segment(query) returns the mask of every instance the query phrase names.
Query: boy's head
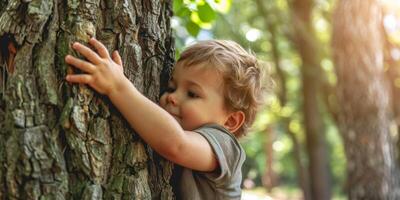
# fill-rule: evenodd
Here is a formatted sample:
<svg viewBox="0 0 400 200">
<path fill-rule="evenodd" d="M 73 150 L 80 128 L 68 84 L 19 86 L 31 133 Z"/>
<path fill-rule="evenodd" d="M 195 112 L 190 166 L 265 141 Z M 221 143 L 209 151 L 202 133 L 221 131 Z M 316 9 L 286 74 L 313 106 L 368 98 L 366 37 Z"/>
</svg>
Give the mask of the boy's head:
<svg viewBox="0 0 400 200">
<path fill-rule="evenodd" d="M 238 137 L 242 136 L 254 121 L 256 113 L 261 102 L 262 94 L 261 74 L 256 57 L 246 51 L 239 45 L 233 41 L 219 40 L 211 40 L 209 41 L 202 41 L 190 46 L 182 52 L 181 56 L 176 65 L 169 88 L 173 89 L 164 94 L 160 101 L 162 107 L 166 108 L 167 111 L 173 114 L 172 109 L 167 104 L 173 100 L 179 99 L 184 100 L 185 90 L 179 96 L 178 89 L 185 89 L 184 82 L 178 82 L 183 79 L 189 82 L 194 81 L 206 87 L 203 88 L 211 91 L 203 91 L 204 101 L 209 100 L 214 102 L 217 105 L 197 104 L 194 109 L 202 109 L 203 114 L 212 117 L 218 115 L 222 115 L 220 124 L 233 128 L 229 129 Z M 208 123 L 219 123 L 218 119 L 205 119 L 201 122 Z M 217 106 L 225 112 L 219 114 L 214 111 L 219 109 L 213 106 Z M 220 98 L 210 98 L 213 92 L 220 96 Z M 190 87 L 187 91 L 190 97 Z M 199 115 L 203 115 L 200 111 Z M 195 99 L 199 101 L 202 99 Z"/>
</svg>

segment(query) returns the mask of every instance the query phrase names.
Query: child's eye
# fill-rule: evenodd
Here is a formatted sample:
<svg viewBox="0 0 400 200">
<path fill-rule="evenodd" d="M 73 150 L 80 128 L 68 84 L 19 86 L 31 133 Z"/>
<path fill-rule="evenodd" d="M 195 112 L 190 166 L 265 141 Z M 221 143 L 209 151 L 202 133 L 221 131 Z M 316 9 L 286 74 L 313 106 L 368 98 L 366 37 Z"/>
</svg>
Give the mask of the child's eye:
<svg viewBox="0 0 400 200">
<path fill-rule="evenodd" d="M 198 98 L 199 96 L 195 93 L 191 91 L 188 91 L 188 96 L 191 98 Z"/>
<path fill-rule="evenodd" d="M 173 87 L 167 87 L 166 90 L 166 92 L 171 93 L 175 92 L 176 89 Z"/>
</svg>

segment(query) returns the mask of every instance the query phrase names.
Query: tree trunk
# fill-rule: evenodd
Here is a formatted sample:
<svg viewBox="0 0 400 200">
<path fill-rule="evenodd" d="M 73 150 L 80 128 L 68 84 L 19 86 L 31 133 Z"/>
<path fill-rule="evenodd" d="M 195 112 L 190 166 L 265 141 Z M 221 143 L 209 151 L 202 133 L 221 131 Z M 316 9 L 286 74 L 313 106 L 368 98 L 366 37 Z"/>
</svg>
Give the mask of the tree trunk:
<svg viewBox="0 0 400 200">
<path fill-rule="evenodd" d="M 273 168 L 274 158 L 273 142 L 275 141 L 275 135 L 274 128 L 270 127 L 269 127 L 265 129 L 264 150 L 266 161 L 266 167 L 264 170 L 264 174 L 262 177 L 262 183 L 265 189 L 270 193 L 275 186 L 277 185 L 278 181 L 278 177 L 276 173 Z"/>
<path fill-rule="evenodd" d="M 309 170 L 311 189 L 311 198 L 317 200 L 326 200 L 331 198 L 331 185 L 328 159 L 328 155 L 326 147 L 323 119 L 320 108 L 322 104 L 321 99 L 319 99 L 321 83 L 323 75 L 320 64 L 321 59 L 319 54 L 319 44 L 312 27 L 311 13 L 313 5 L 313 0 L 294 0 L 292 5 L 293 40 L 302 60 L 302 66 L 301 70 L 302 78 L 303 104 L 304 121 L 305 125 L 306 133 L 307 149 L 309 161 Z"/>
<path fill-rule="evenodd" d="M 279 90 L 278 93 L 279 100 L 282 107 L 285 107 L 287 103 L 287 96 L 286 73 L 282 70 L 281 61 L 281 56 L 278 47 L 277 28 L 277 24 L 280 18 L 279 13 L 272 9 L 268 9 L 264 0 L 256 0 L 257 8 L 260 14 L 263 16 L 265 25 L 268 31 L 271 35 L 269 40 L 271 44 L 271 49 L 273 61 L 277 74 L 277 82 Z M 294 160 L 293 161 L 296 167 L 297 174 L 299 187 L 302 189 L 304 200 L 311 200 L 311 195 L 309 179 L 309 174 L 304 164 L 301 160 L 301 155 L 302 149 L 298 139 L 295 135 L 289 128 L 290 121 L 290 117 L 283 117 L 281 121 L 285 131 L 291 139 L 293 146 L 292 152 L 294 156 Z"/>
<path fill-rule="evenodd" d="M 173 40 L 171 34 L 170 23 L 172 1 L 164 1 L 88 0 L 84 1 L 74 0 L 63 1 L 59 0 L 0 0 L 0 89 L 0 195 L 0 199 L 156 199 L 173 199 L 173 193 L 169 182 L 172 171 L 172 164 L 155 154 L 130 127 L 106 97 L 100 95 L 84 85 L 70 85 L 63 80 L 67 73 L 80 73 L 75 69 L 66 65 L 64 59 L 66 54 L 76 54 L 71 48 L 71 44 L 76 41 L 85 43 L 93 35 L 107 46 L 109 51 L 119 50 L 123 59 L 125 74 L 143 94 L 154 101 L 158 100 L 160 89 L 160 81 L 167 81 L 174 57 Z"/>
<path fill-rule="evenodd" d="M 337 91 L 339 103 L 341 107 L 339 115 L 339 124 L 344 141 L 347 160 L 347 183 L 349 199 L 399 199 L 398 174 L 394 157 L 392 141 L 390 134 L 390 102 L 387 83 L 384 78 L 383 34 L 381 23 L 382 13 L 378 0 L 361 0 L 343 1 L 338 2 L 333 25 L 333 49 L 338 81 Z"/>
<path fill-rule="evenodd" d="M 296 165 L 298 177 L 298 181 L 301 188 L 303 192 L 303 196 L 304 200 L 311 200 L 312 196 L 310 187 L 310 173 L 304 165 L 304 163 L 301 158 L 302 148 L 299 140 L 294 132 L 290 130 L 289 125 L 288 119 L 283 119 L 286 121 L 285 124 L 286 125 L 285 129 L 291 139 L 293 147 L 292 151 L 294 159 L 294 164 Z"/>
</svg>

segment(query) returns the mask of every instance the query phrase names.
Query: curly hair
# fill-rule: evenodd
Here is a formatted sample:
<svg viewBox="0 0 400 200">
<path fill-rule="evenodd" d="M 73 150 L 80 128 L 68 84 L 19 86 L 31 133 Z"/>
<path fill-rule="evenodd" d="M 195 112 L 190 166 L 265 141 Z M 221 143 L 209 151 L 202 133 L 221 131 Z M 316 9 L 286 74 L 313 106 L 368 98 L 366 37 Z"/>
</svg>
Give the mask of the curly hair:
<svg viewBox="0 0 400 200">
<path fill-rule="evenodd" d="M 182 52 L 180 57 L 177 62 L 177 65 L 182 65 L 188 67 L 205 62 L 207 64 L 202 66 L 207 66 L 215 68 L 223 77 L 224 98 L 226 107 L 233 111 L 242 111 L 245 115 L 245 121 L 241 127 L 235 133 L 236 137 L 240 137 L 246 134 L 249 128 L 254 121 L 257 112 L 263 100 L 263 95 L 262 74 L 260 69 L 260 65 L 254 54 L 248 52 L 235 42 L 227 40 L 209 40 L 205 41 L 201 41 L 188 47 Z"/>
</svg>

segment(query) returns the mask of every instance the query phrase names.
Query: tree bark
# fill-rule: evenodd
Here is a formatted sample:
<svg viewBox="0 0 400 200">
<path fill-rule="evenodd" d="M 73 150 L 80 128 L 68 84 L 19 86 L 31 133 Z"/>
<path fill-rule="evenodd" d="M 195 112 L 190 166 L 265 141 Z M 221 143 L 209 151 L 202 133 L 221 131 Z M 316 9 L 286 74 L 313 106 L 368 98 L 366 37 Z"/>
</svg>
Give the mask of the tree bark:
<svg viewBox="0 0 400 200">
<path fill-rule="evenodd" d="M 399 178 L 394 157 L 393 147 L 389 124 L 391 120 L 390 105 L 390 96 L 388 92 L 388 85 L 385 79 L 384 58 L 383 53 L 384 41 L 381 23 L 382 13 L 378 0 L 361 0 L 345 1 L 341 0 L 338 4 L 334 15 L 333 32 L 333 45 L 334 59 L 338 81 L 337 91 L 339 103 L 341 107 L 339 115 L 339 125 L 344 141 L 347 160 L 347 185 L 349 199 L 399 199 Z"/>
<path fill-rule="evenodd" d="M 125 74 L 141 92 L 153 101 L 157 101 L 160 93 L 160 87 L 168 78 L 174 59 L 173 39 L 171 35 L 170 19 L 172 1 L 106 0 L 70 0 L 66 1 L 56 0 L 0 0 L 0 81 L 0 188 L 0 199 L 165 199 L 174 198 L 169 182 L 172 171 L 172 164 L 160 157 L 149 148 L 131 128 L 106 97 L 100 95 L 84 85 L 70 85 L 63 80 L 67 73 L 81 73 L 64 63 L 65 54 L 76 54 L 71 48 L 71 44 L 76 41 L 85 43 L 92 35 L 103 42 L 109 51 L 119 50 L 123 60 Z"/>
<path fill-rule="evenodd" d="M 331 186 L 328 155 L 326 147 L 325 134 L 323 119 L 320 108 L 322 104 L 321 100 L 319 97 L 323 74 L 320 64 L 321 58 L 318 52 L 320 47 L 312 26 L 311 13 L 313 5 L 313 0 L 295 0 L 291 3 L 293 31 L 293 41 L 298 52 L 302 60 L 302 65 L 301 72 L 302 78 L 303 106 L 304 120 L 306 132 L 307 151 L 309 160 L 309 170 L 311 189 L 311 198 L 318 200 L 326 200 L 331 198 Z"/>
</svg>

